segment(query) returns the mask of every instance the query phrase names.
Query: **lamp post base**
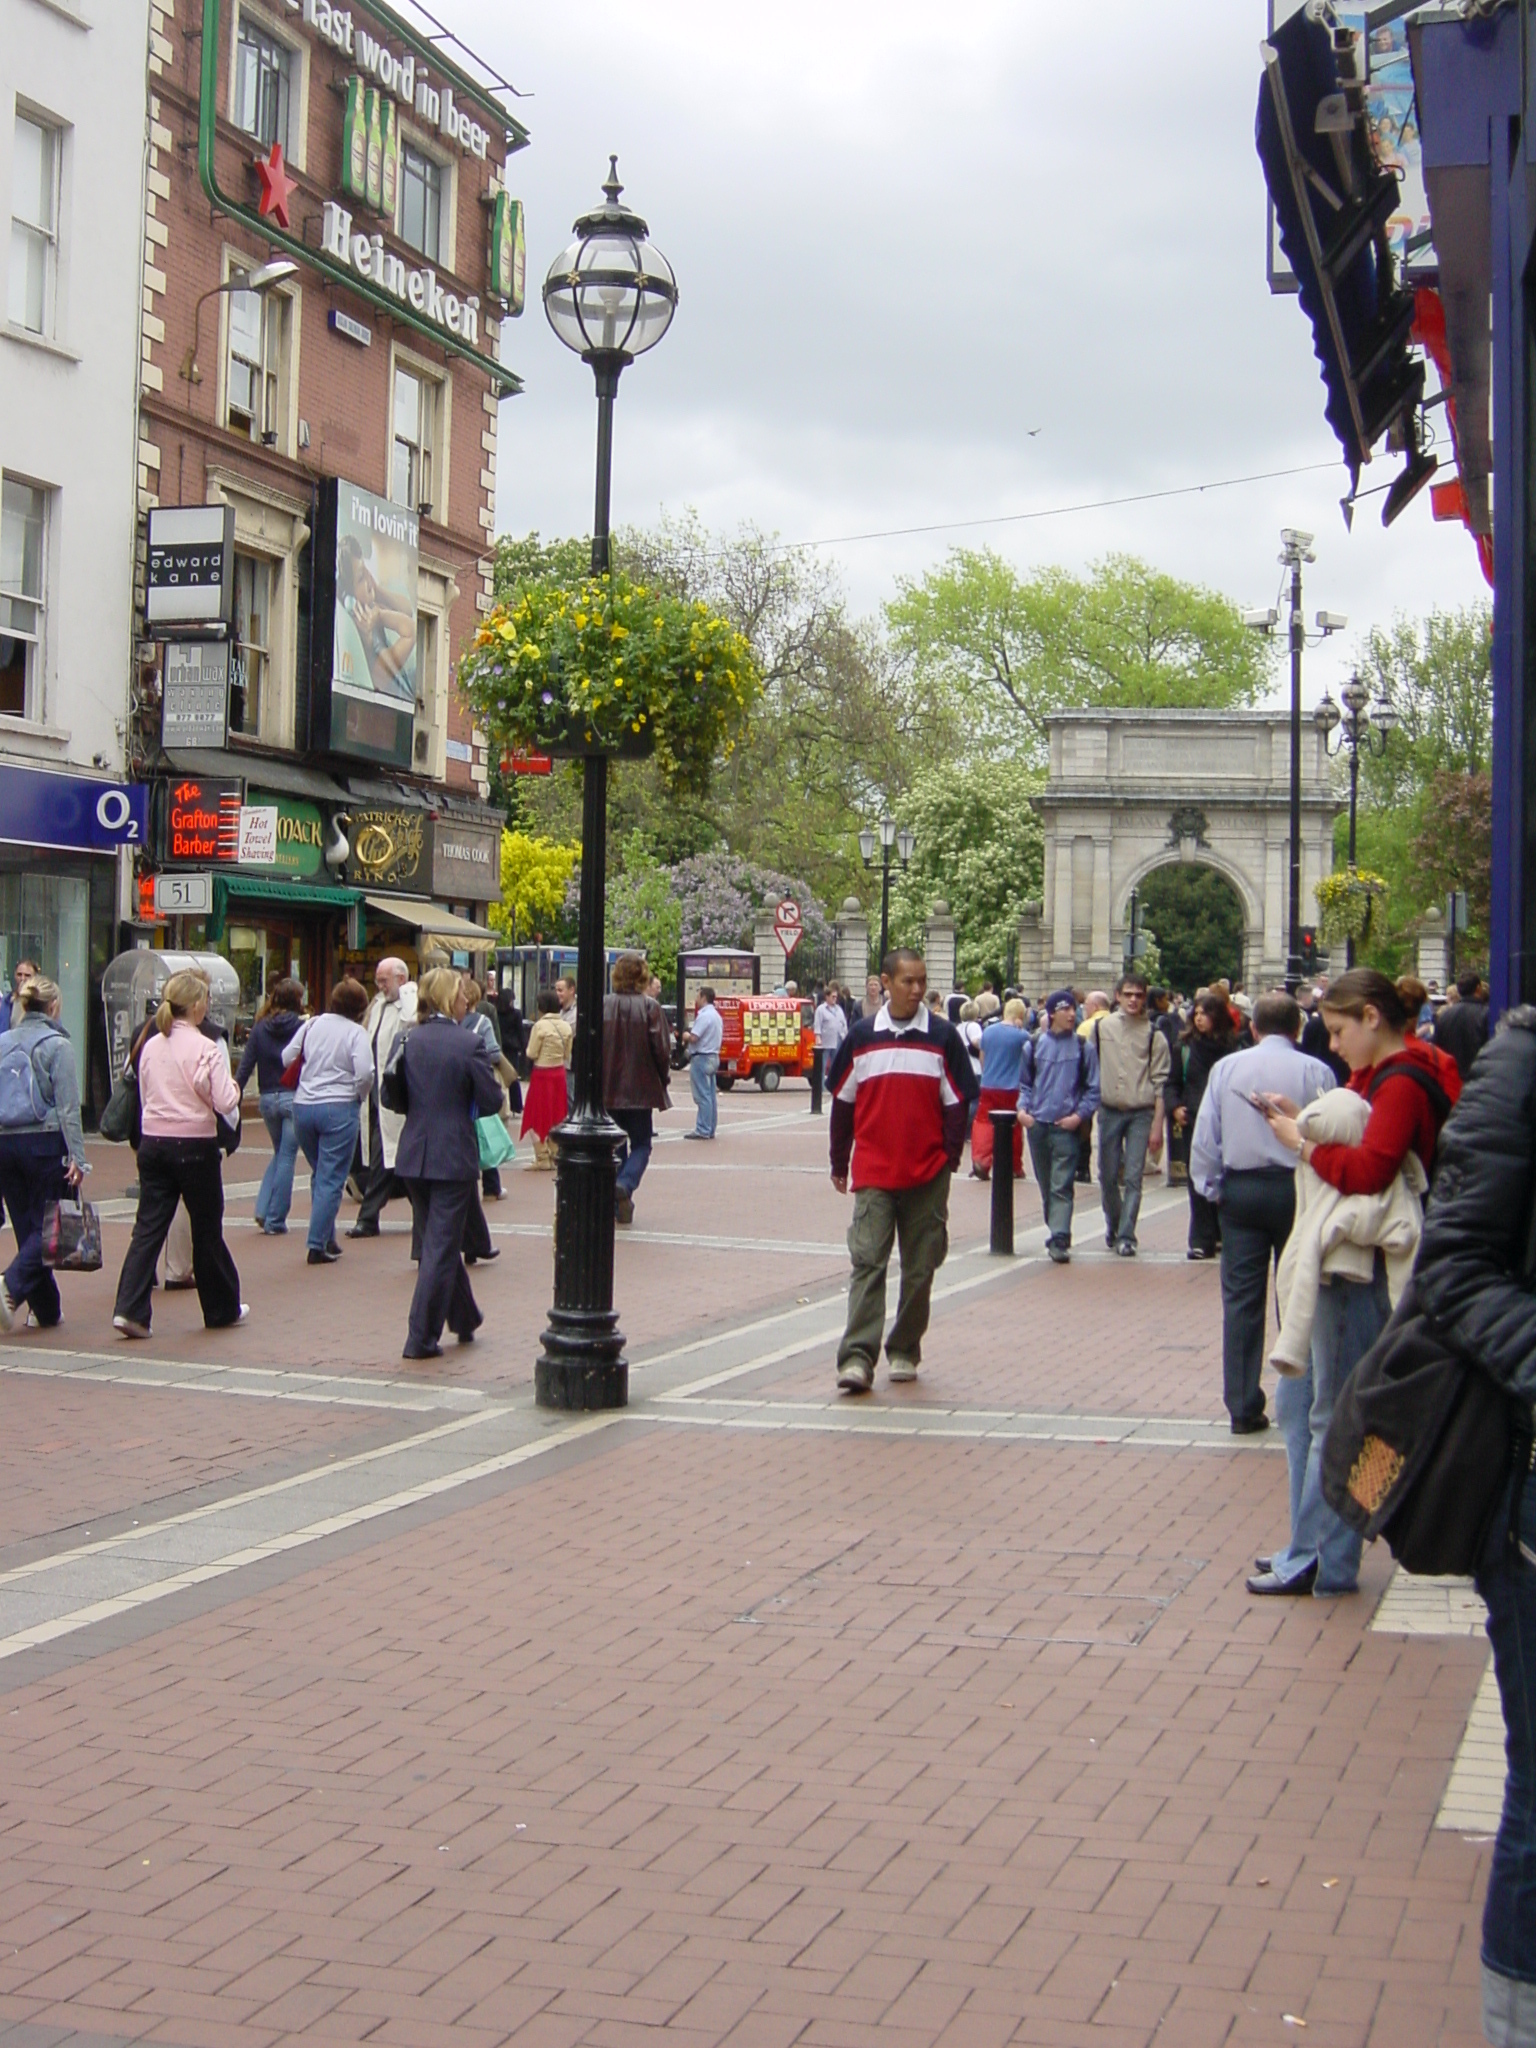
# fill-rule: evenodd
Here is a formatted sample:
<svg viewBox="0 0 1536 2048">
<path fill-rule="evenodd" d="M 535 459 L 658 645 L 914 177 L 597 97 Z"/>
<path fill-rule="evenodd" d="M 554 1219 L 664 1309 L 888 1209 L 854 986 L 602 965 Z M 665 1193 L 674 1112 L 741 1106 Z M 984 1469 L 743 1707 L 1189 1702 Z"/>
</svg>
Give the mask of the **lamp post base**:
<svg viewBox="0 0 1536 2048">
<path fill-rule="evenodd" d="M 594 1411 L 627 1406 L 628 1368 L 613 1298 L 614 1228 L 616 1149 L 624 1135 L 606 1114 L 577 1111 L 552 1133 L 558 1149 L 556 1194 L 554 1298 L 535 1368 L 535 1393 L 538 1406 L 568 1411 Z"/>
</svg>

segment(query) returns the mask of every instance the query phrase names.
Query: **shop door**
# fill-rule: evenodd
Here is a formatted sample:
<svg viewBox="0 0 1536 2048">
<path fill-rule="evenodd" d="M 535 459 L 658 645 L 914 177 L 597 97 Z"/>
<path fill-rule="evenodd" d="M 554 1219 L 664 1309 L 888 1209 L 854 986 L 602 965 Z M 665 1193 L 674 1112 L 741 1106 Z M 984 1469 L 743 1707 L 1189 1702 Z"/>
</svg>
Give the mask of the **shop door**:
<svg viewBox="0 0 1536 2048">
<path fill-rule="evenodd" d="M 82 1078 L 86 1075 L 88 1036 L 89 964 L 89 880 L 83 876 L 53 875 L 0 871 L 0 973 L 9 987 L 16 962 L 26 958 L 35 962 L 42 974 L 58 982 L 61 993 L 61 1021 L 74 1044 Z"/>
</svg>

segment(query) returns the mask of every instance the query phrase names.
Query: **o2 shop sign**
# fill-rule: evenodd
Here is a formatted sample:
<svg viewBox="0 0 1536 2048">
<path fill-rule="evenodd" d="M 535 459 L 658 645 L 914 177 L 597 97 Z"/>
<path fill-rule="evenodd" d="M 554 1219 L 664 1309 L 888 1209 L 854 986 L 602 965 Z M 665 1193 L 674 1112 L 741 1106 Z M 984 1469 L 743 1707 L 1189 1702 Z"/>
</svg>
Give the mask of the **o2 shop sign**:
<svg viewBox="0 0 1536 2048">
<path fill-rule="evenodd" d="M 22 844 L 85 852 L 110 852 L 124 846 L 144 846 L 148 834 L 148 785 L 115 783 L 0 765 L 0 839 Z"/>
</svg>

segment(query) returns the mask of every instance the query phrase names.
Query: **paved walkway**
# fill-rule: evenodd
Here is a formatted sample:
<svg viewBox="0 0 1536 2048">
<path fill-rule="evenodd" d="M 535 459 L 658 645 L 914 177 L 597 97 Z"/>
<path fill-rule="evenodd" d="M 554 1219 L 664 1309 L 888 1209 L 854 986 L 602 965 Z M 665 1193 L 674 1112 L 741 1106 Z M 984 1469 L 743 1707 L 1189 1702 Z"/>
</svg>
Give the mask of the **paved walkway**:
<svg viewBox="0 0 1536 2048">
<path fill-rule="evenodd" d="M 1217 1275 L 1183 1261 L 1183 1195 L 1153 1194 L 1136 1263 L 1108 1259 L 1090 1207 L 1069 1269 L 1043 1261 L 1035 1184 L 1019 1189 L 1018 1259 L 986 1255 L 986 1189 L 962 1180 L 921 1381 L 850 1404 L 831 1389 L 848 1207 L 824 1179 L 825 1130 L 790 1086 L 775 1098 L 727 1097 L 715 1147 L 682 1146 L 674 1113 L 617 1254 L 617 1294 L 632 1359 L 632 1407 L 617 1418 L 550 1417 L 531 1405 L 532 1364 L 549 1292 L 550 1178 L 518 1171 L 489 1215 L 502 1257 L 474 1277 L 487 1320 L 481 1341 L 423 1369 L 398 1358 L 411 1282 L 403 1223 L 326 1269 L 248 1227 L 262 1134 L 230 1162 L 231 1238 L 254 1316 L 241 1331 L 204 1333 L 192 1295 L 159 1296 L 148 1345 L 110 1338 L 111 1275 L 67 1283 L 65 1327 L 0 1342 L 0 2048 L 122 2042 L 476 2044 L 971 2044 L 1475 2043 L 1478 1912 L 1500 1772 L 1479 1611 L 1463 1586 L 1405 1582 L 1373 1551 L 1357 1601 L 1253 1603 L 1241 1577 L 1283 1531 L 1285 1463 L 1273 1438 L 1231 1439 L 1219 1403 Z M 125 1156 L 101 1149 L 109 1269 L 126 1243 Z"/>
</svg>

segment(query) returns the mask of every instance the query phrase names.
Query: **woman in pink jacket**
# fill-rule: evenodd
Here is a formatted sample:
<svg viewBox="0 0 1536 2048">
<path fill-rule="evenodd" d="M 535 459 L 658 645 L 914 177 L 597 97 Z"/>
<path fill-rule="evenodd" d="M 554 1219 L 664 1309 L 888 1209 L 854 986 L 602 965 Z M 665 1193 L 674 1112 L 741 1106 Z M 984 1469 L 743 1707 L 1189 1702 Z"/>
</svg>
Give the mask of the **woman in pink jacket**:
<svg viewBox="0 0 1536 2048">
<path fill-rule="evenodd" d="M 239 1113 L 239 1096 L 223 1045 L 203 1036 L 199 1028 L 207 1009 L 208 987 L 201 975 L 181 971 L 167 981 L 153 1032 L 142 1047 L 138 1070 L 143 1134 L 138 1153 L 139 1201 L 135 1225 L 118 1284 L 113 1327 L 126 1338 L 148 1338 L 155 1267 L 180 1201 L 185 1200 L 192 1227 L 193 1269 L 206 1326 L 218 1329 L 244 1320 L 248 1312 L 240 1297 L 239 1275 L 222 1234 L 224 1199 L 217 1117 L 233 1124 Z"/>
</svg>

